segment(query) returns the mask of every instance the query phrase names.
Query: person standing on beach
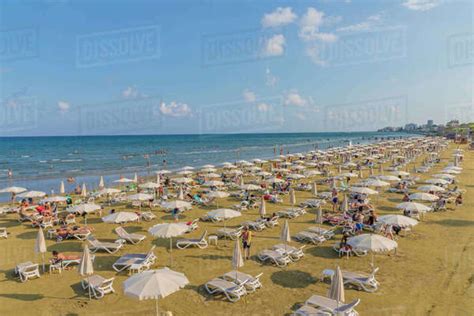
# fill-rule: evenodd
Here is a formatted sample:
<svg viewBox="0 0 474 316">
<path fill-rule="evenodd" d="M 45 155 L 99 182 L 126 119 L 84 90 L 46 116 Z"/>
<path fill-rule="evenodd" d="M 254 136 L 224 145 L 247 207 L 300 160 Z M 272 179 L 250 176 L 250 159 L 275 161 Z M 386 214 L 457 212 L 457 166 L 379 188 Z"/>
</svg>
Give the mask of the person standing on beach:
<svg viewBox="0 0 474 316">
<path fill-rule="evenodd" d="M 8 169 L 7 173 L 7 177 L 10 179 L 14 178 L 13 177 L 13 173 L 12 169 Z"/>
<path fill-rule="evenodd" d="M 252 237 L 252 233 L 247 226 L 245 226 L 242 235 L 242 242 L 244 253 L 245 260 L 248 260 L 250 257 L 250 250 Z"/>
</svg>

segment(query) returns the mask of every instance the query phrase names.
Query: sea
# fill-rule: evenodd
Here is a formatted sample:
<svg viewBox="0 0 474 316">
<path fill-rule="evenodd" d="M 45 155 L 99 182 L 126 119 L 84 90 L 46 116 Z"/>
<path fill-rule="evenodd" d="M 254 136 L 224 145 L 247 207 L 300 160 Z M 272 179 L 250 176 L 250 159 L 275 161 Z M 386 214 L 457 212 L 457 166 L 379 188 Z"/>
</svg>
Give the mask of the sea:
<svg viewBox="0 0 474 316">
<path fill-rule="evenodd" d="M 187 166 L 199 167 L 205 164 L 220 164 L 227 161 L 248 160 L 255 158 L 266 159 L 282 154 L 305 152 L 317 149 L 323 150 L 332 147 L 346 146 L 350 143 L 355 144 L 372 143 L 387 139 L 402 138 L 413 136 L 409 134 L 372 132 L 355 132 L 351 133 L 291 133 L 245 134 L 175 135 L 115 136 L 40 137 L 0 137 L 0 188 L 13 185 L 24 187 L 30 190 L 39 190 L 51 194 L 58 193 L 60 182 L 64 181 L 67 191 L 71 191 L 78 185 L 85 183 L 89 190 L 97 188 L 100 176 L 103 176 L 107 186 L 113 185 L 113 181 L 122 177 L 133 177 L 136 172 L 140 176 L 150 176 L 163 169 L 174 170 Z M 8 201 L 8 194 L 0 194 L 0 201 Z M 69 183 L 65 180 L 70 177 L 75 178 L 76 183 Z M 8 178 L 8 170 L 12 170 L 13 176 Z"/>
</svg>

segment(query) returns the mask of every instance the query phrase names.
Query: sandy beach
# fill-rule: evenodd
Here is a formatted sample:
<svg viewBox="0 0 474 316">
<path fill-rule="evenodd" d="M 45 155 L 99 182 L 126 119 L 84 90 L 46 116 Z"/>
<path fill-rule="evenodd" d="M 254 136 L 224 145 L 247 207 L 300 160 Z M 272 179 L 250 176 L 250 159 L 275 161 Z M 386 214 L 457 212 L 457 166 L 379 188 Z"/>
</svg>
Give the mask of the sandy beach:
<svg viewBox="0 0 474 316">
<path fill-rule="evenodd" d="M 168 239 L 155 239 L 146 230 L 157 223 L 173 221 L 171 215 L 155 208 L 156 219 L 150 222 L 130 223 L 123 225 L 128 231 L 147 235 L 146 240 L 137 245 L 127 245 L 116 254 L 97 253 L 94 265 L 95 272 L 104 277 L 115 277 L 114 286 L 116 292 L 101 299 L 89 299 L 80 285 L 81 278 L 75 268 L 54 274 L 44 273 L 41 278 L 22 283 L 14 276 L 13 269 L 17 263 L 26 261 L 41 262 L 40 257 L 33 252 L 37 230 L 27 223 L 19 224 L 16 213 L 0 217 L 0 227 L 8 227 L 9 237 L 0 241 L 0 315 L 155 315 L 155 304 L 153 300 L 138 301 L 123 295 L 122 283 L 128 277 L 127 273 L 116 273 L 110 266 L 122 255 L 128 253 L 145 253 L 154 245 L 158 259 L 153 268 L 168 266 L 172 255 L 172 269 L 184 273 L 191 282 L 186 288 L 158 301 L 161 312 L 170 311 L 175 315 L 283 315 L 292 313 L 313 294 L 326 295 L 330 285 L 319 280 L 322 270 L 339 266 L 345 270 L 369 272 L 370 256 L 342 258 L 331 248 L 341 238 L 340 234 L 318 246 L 308 245 L 304 248 L 305 256 L 299 261 L 283 268 L 262 264 L 253 257 L 239 270 L 254 275 L 263 273 L 261 280 L 264 287 L 235 303 L 218 299 L 206 293 L 202 285 L 212 279 L 232 270 L 231 262 L 234 241 L 219 239 L 217 246 L 211 245 L 205 249 L 190 248 L 168 252 Z M 472 211 L 474 207 L 474 152 L 465 149 L 463 171 L 457 178 L 460 188 L 466 190 L 463 205 L 453 210 L 427 213 L 423 220 L 406 236 L 399 237 L 397 254 L 388 255 L 380 254 L 375 256 L 375 265 L 380 268 L 377 278 L 381 285 L 377 292 L 371 293 L 346 288 L 346 302 L 361 298 L 357 311 L 362 315 L 471 315 L 474 308 L 474 215 Z M 252 254 L 277 244 L 283 220 L 280 220 L 280 226 L 253 234 Z M 401 194 L 383 192 L 372 200 L 378 215 L 402 213 L 394 207 L 401 202 Z M 113 230 L 117 225 L 103 223 L 98 215 L 90 215 L 87 223 L 94 228 L 94 235 L 101 240 L 115 240 L 117 236 Z M 71 239 L 59 243 L 47 238 L 48 253 L 47 260 L 51 257 L 50 252 L 55 250 L 68 254 L 81 255 L 83 242 Z M 314 225 L 315 209 L 310 209 L 307 214 L 289 221 L 291 235 Z M 452 154 L 457 145 L 452 144 L 441 156 L 441 162 L 427 173 L 417 174 L 423 180 L 436 173 L 452 161 Z M 226 221 L 226 227 L 234 227 L 245 221 L 258 218 L 258 208 L 243 212 L 243 216 Z M 225 224 L 218 223 L 199 222 L 199 229 L 186 236 L 196 238 L 205 230 L 211 234 Z M 214 207 L 195 207 L 184 213 L 180 220 L 187 221 L 200 217 Z M 290 207 L 288 194 L 282 204 L 266 203 L 267 214 Z M 229 207 L 239 202 L 229 198 L 219 200 L 219 207 Z M 296 191 L 297 202 L 313 197 L 310 192 Z M 319 186 L 319 191 L 328 191 L 328 186 Z M 290 245 L 297 246 L 302 244 L 293 240 Z M 322 210 L 329 210 L 331 206 L 327 203 Z M 131 206 L 115 207 L 118 211 Z"/>
</svg>

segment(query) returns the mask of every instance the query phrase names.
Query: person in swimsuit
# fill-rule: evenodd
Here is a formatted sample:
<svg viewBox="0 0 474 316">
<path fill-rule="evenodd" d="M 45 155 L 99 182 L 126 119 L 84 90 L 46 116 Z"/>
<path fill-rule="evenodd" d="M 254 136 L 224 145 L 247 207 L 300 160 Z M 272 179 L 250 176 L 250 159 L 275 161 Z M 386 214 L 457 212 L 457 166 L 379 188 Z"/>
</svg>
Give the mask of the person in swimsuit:
<svg viewBox="0 0 474 316">
<path fill-rule="evenodd" d="M 248 227 L 244 227 L 244 229 L 242 235 L 242 241 L 244 253 L 245 260 L 246 259 L 247 261 L 250 257 L 250 251 L 252 236 L 252 232 L 250 231 Z"/>
</svg>

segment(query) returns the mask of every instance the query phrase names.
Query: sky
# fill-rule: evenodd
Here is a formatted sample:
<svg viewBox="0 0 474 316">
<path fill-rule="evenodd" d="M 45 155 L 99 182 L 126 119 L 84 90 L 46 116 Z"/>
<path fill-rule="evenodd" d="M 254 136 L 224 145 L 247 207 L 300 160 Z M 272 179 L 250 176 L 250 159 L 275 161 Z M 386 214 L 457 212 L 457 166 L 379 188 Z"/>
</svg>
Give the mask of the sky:
<svg viewBox="0 0 474 316">
<path fill-rule="evenodd" d="M 441 124 L 451 119 L 473 120 L 473 64 L 474 60 L 473 1 L 413 0 L 270 1 L 196 0 L 161 1 L 139 0 L 56 0 L 5 0 L 0 3 L 0 136 L 247 133 L 252 132 L 311 132 L 366 131 L 413 122 L 421 125 L 429 119 Z"/>
</svg>

